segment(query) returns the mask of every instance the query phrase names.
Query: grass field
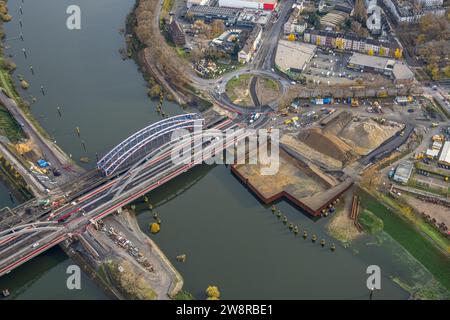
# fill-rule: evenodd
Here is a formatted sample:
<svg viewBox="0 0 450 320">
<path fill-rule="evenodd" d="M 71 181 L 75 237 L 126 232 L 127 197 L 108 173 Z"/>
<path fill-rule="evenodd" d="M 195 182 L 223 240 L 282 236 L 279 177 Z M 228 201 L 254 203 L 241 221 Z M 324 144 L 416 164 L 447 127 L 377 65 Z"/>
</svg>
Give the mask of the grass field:
<svg viewBox="0 0 450 320">
<path fill-rule="evenodd" d="M 230 100 L 234 103 L 244 106 L 253 106 L 253 102 L 250 95 L 249 89 L 250 82 L 254 75 L 248 74 L 244 74 L 237 77 L 235 77 L 228 81 L 226 88 L 226 93 Z"/>
</svg>

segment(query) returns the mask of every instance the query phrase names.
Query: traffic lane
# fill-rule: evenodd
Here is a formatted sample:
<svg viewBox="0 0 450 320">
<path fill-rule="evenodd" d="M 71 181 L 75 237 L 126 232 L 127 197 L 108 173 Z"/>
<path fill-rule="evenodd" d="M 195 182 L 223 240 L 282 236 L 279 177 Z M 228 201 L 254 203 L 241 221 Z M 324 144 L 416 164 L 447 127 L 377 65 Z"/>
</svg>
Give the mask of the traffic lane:
<svg viewBox="0 0 450 320">
<path fill-rule="evenodd" d="M 7 261 L 0 261 L 0 276 L 4 275 L 4 274 L 9 272 L 34 257 L 45 251 L 58 244 L 65 239 L 66 235 L 59 235 L 59 236 L 40 246 L 30 252 L 23 252 L 23 255 L 20 257 L 15 261 L 8 264 L 7 265 Z"/>
</svg>

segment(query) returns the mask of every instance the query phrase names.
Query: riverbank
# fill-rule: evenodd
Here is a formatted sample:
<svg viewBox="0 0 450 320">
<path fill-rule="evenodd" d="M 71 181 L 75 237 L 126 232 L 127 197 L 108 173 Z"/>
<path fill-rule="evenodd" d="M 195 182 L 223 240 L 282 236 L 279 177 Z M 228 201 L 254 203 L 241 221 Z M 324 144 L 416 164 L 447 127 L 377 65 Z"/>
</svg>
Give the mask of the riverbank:
<svg viewBox="0 0 450 320">
<path fill-rule="evenodd" d="M 137 223 L 135 213 L 125 210 L 117 214 L 110 216 L 101 221 L 95 226 L 90 226 L 76 237 L 77 241 L 70 245 L 69 253 L 77 257 L 76 261 L 82 265 L 94 281 L 110 295 L 118 299 L 141 300 L 163 300 L 176 298 L 184 285 L 182 277 L 154 242 L 142 232 Z"/>
<path fill-rule="evenodd" d="M 380 198 L 375 194 L 364 189 L 359 189 L 358 194 L 361 200 L 361 204 L 362 208 L 369 211 L 383 221 L 383 230 L 402 246 L 422 265 L 428 270 L 439 283 L 436 284 L 436 291 L 442 292 L 441 286 L 445 287 L 447 292 L 447 297 L 450 297 L 450 276 L 448 272 L 449 256 L 429 237 L 419 229 L 417 225 L 406 219 L 397 208 L 391 206 L 384 201 L 384 198 Z M 433 291 L 428 289 L 423 293 L 420 288 L 414 293 L 422 298 L 433 298 L 433 294 L 426 291 Z"/>
<path fill-rule="evenodd" d="M 127 17 L 126 21 L 127 49 L 131 56 L 139 67 L 144 77 L 148 83 L 148 95 L 154 99 L 159 98 L 161 91 L 169 100 L 173 100 L 183 107 L 194 107 L 200 111 L 204 111 L 212 106 L 208 95 L 198 90 L 194 87 L 190 78 L 192 71 L 185 61 L 179 57 L 174 48 L 167 43 L 166 38 L 162 35 L 160 30 L 161 5 L 158 0 L 136 0 L 135 5 Z M 156 47 L 154 43 L 160 44 Z"/>
</svg>

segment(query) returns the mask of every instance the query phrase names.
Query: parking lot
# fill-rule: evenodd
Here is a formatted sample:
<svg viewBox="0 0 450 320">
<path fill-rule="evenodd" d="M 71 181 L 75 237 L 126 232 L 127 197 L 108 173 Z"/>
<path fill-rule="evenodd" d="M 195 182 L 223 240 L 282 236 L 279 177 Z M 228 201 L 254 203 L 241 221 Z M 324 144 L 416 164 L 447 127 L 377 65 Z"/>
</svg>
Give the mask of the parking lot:
<svg viewBox="0 0 450 320">
<path fill-rule="evenodd" d="M 351 83 L 358 79 L 374 80 L 377 75 L 373 74 L 360 72 L 347 68 L 347 63 L 352 53 L 346 53 L 338 52 L 328 49 L 317 48 L 317 51 L 311 61 L 307 64 L 303 73 L 307 79 L 311 80 L 315 83 L 325 83 L 331 85 L 340 84 L 342 85 Z"/>
</svg>

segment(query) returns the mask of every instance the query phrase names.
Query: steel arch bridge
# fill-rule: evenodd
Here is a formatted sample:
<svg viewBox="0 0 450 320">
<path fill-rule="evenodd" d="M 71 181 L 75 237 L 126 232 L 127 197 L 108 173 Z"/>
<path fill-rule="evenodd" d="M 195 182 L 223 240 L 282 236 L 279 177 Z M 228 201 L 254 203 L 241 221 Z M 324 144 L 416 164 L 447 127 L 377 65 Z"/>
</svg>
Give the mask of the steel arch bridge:
<svg viewBox="0 0 450 320">
<path fill-rule="evenodd" d="M 137 162 L 144 159 L 151 152 L 170 141 L 172 133 L 178 129 L 185 129 L 192 130 L 196 128 L 202 129 L 204 122 L 199 113 L 190 113 L 167 118 L 157 122 L 135 133 L 123 141 L 101 159 L 98 161 L 97 166 L 106 176 L 108 176 L 126 169 Z"/>
</svg>

